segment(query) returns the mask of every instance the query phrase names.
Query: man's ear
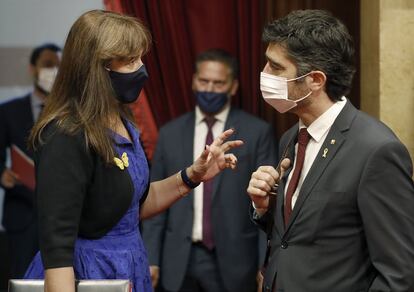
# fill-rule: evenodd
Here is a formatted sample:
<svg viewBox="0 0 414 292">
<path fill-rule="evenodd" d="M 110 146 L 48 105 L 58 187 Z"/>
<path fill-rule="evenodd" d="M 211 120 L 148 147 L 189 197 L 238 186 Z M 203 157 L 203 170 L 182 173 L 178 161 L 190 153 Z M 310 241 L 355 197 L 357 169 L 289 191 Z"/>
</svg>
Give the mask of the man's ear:
<svg viewBox="0 0 414 292">
<path fill-rule="evenodd" d="M 237 91 L 239 86 L 239 82 L 238 79 L 234 79 L 231 87 L 230 94 L 232 96 L 234 96 L 235 95 Z"/>
<path fill-rule="evenodd" d="M 192 77 L 192 89 L 193 91 L 197 91 L 196 88 L 196 81 L 197 75 L 195 72 Z"/>
<path fill-rule="evenodd" d="M 317 70 L 316 71 L 312 71 L 307 77 L 308 77 L 307 80 L 309 88 L 313 91 L 317 91 L 323 89 L 325 86 L 327 79 L 327 78 L 324 72 Z"/>
</svg>

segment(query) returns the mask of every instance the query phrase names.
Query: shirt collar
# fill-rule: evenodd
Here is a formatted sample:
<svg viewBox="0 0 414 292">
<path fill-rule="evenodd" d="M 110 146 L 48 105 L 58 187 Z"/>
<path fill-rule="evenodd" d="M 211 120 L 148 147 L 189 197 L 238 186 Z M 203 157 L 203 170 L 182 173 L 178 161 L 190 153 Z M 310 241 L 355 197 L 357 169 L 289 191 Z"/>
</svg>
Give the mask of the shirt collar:
<svg viewBox="0 0 414 292">
<path fill-rule="evenodd" d="M 319 143 L 321 139 L 331 127 L 335 121 L 340 112 L 341 112 L 347 101 L 346 97 L 342 97 L 341 100 L 337 101 L 327 110 L 320 116 L 307 128 L 308 132 L 313 139 L 318 143 Z M 306 127 L 300 119 L 299 121 L 299 129 Z"/>
<path fill-rule="evenodd" d="M 230 104 L 228 103 L 222 111 L 215 115 L 214 116 L 217 120 L 218 122 L 225 123 L 227 119 L 230 109 Z M 203 122 L 205 118 L 205 114 L 201 111 L 198 105 L 197 105 L 195 109 L 195 115 L 196 125 L 197 125 Z"/>
</svg>

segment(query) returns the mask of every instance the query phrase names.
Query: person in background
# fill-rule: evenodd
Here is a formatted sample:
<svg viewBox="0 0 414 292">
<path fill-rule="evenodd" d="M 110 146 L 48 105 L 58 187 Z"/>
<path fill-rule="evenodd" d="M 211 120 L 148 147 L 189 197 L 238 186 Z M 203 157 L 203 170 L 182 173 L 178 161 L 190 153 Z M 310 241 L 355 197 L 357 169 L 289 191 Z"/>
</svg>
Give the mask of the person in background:
<svg viewBox="0 0 414 292">
<path fill-rule="evenodd" d="M 45 292 L 75 292 L 75 279 L 130 279 L 133 292 L 148 292 L 152 290 L 147 256 L 138 227 L 139 222 L 161 212 L 186 195 L 195 184 L 210 179 L 226 168 L 235 168 L 237 161 L 236 155 L 225 152 L 244 144 L 241 140 L 225 141 L 235 130 L 226 130 L 207 146 L 194 163 L 190 162 L 180 170 L 164 180 L 150 183 L 148 166 L 128 104 L 136 101 L 148 75 L 140 58 L 150 49 L 151 41 L 149 32 L 137 19 L 107 11 L 93 10 L 85 13 L 78 18 L 70 29 L 63 52 L 61 66 L 43 112 L 32 131 L 30 142 L 34 150 L 37 185 L 36 192 L 38 204 L 40 239 L 40 252 L 35 257 L 25 274 L 26 279 L 45 279 Z"/>
<path fill-rule="evenodd" d="M 192 81 L 192 88 L 196 102 L 195 110 L 177 118 L 161 128 L 153 160 L 151 180 L 155 181 L 166 178 L 197 158 L 212 138 L 217 137 L 222 130 L 230 127 L 235 130 L 235 137 L 242 139 L 245 143 L 243 147 L 234 152 L 238 157 L 238 169 L 234 172 L 224 171 L 213 180 L 203 183 L 195 188 L 192 195 L 185 198 L 160 215 L 143 223 L 143 237 L 148 250 L 154 287 L 161 276 L 160 286 L 167 291 L 203 291 L 207 292 L 222 291 L 256 291 L 256 278 L 265 249 L 265 240 L 264 235 L 249 218 L 250 199 L 245 195 L 250 175 L 259 165 L 276 163 L 277 146 L 272 129 L 269 124 L 231 105 L 231 100 L 238 88 L 238 67 L 237 60 L 223 49 L 210 49 L 199 54 L 195 62 L 195 71 Z"/>
<path fill-rule="evenodd" d="M 264 278 L 264 291 L 304 292 L 313 291 L 324 292 L 377 291 L 414 291 L 414 193 L 412 160 L 406 148 L 389 128 L 379 121 L 356 109 L 345 96 L 350 91 L 354 71 L 354 48 L 351 37 L 343 23 L 328 12 L 319 10 L 304 10 L 293 12 L 271 23 L 264 29 L 263 38 L 268 44 L 266 52 L 267 63 L 261 74 L 261 89 L 265 100 L 281 113 L 289 112 L 298 116 L 299 122 L 282 136 L 280 146 L 281 169 L 263 165 L 253 174 L 247 190 L 254 205 L 253 217 L 262 228 L 270 232 L 270 255 Z M 275 205 L 269 206 L 274 197 L 276 191 Z"/>
<path fill-rule="evenodd" d="M 34 83 L 34 90 L 23 97 L 15 98 L 0 104 L 0 185 L 5 191 L 2 223 L 6 231 L 9 244 L 11 263 L 10 278 L 21 278 L 38 248 L 37 222 L 34 198 L 34 192 L 19 182 L 19 176 L 6 166 L 7 152 L 12 145 L 16 146 L 32 159 L 32 152 L 27 147 L 29 132 L 37 120 L 43 107 L 45 100 L 50 92 L 60 63 L 60 48 L 54 44 L 49 43 L 36 47 L 32 52 L 30 58 L 30 70 Z"/>
</svg>

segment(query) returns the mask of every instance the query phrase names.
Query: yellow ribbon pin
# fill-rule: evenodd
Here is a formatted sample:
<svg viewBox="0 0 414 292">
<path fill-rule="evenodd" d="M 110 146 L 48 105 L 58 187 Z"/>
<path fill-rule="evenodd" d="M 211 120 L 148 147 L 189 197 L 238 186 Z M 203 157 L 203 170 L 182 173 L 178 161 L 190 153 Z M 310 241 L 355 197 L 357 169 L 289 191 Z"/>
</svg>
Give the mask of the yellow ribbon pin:
<svg viewBox="0 0 414 292">
<path fill-rule="evenodd" d="M 323 153 L 322 157 L 325 158 L 327 157 L 328 149 L 329 148 L 325 148 L 323 151 Z"/>
</svg>

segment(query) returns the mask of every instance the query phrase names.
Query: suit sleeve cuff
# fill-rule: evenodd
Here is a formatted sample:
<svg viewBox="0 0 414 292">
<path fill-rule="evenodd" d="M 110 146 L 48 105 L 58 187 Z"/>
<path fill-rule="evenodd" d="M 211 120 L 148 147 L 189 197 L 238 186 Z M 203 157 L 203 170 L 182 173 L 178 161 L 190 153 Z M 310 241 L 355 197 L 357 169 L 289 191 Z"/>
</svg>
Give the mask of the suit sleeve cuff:
<svg viewBox="0 0 414 292">
<path fill-rule="evenodd" d="M 265 213 L 266 215 L 267 209 L 261 208 L 257 208 L 254 202 L 252 202 L 252 206 L 254 210 L 253 215 L 253 219 L 258 220 L 256 219 L 260 219 Z"/>
</svg>

